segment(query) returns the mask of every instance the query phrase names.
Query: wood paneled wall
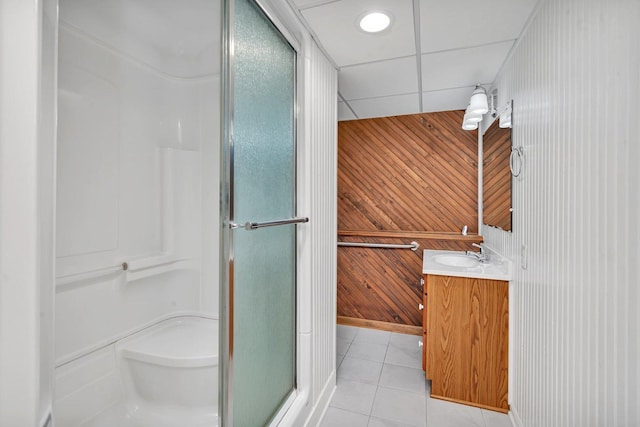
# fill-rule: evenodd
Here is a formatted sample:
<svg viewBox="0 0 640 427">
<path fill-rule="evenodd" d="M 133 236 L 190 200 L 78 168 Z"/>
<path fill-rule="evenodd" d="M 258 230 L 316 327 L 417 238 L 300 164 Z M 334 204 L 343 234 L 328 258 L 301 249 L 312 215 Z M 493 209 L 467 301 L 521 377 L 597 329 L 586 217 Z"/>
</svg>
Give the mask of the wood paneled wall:
<svg viewBox="0 0 640 427">
<path fill-rule="evenodd" d="M 482 241 L 477 232 L 477 133 L 461 130 L 463 110 L 339 122 L 338 129 L 338 233 L 340 241 L 396 243 L 418 242 L 421 246 L 416 252 L 406 249 L 338 248 L 338 319 L 360 319 L 416 327 L 422 324 L 418 305 L 421 301 L 422 249 L 466 250 L 471 248 L 469 243 Z M 468 225 L 468 236 L 461 236 L 461 228 Z M 414 328 L 415 333 L 420 333 L 420 328 Z"/>
<path fill-rule="evenodd" d="M 464 225 L 468 225 L 470 232 L 477 232 L 477 131 L 468 132 L 461 129 L 463 111 L 440 112 L 340 122 L 338 128 L 338 229 L 343 230 L 389 230 L 459 232 Z"/>
<path fill-rule="evenodd" d="M 509 166 L 509 160 L 511 152 L 511 128 L 499 128 L 498 120 L 496 119 L 483 136 L 483 223 L 500 228 L 506 231 L 511 231 L 512 227 L 511 200 L 511 174 Z"/>
</svg>

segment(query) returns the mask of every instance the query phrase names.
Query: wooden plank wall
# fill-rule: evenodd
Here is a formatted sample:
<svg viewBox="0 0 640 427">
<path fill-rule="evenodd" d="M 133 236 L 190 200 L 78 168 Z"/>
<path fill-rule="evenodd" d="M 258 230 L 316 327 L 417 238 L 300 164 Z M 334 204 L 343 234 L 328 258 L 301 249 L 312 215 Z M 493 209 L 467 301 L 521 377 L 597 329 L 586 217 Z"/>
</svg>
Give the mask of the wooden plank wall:
<svg viewBox="0 0 640 427">
<path fill-rule="evenodd" d="M 471 249 L 470 243 L 483 241 L 477 234 L 477 132 L 461 130 L 463 111 L 452 111 L 339 122 L 338 129 L 338 235 L 340 241 L 395 243 L 417 242 L 422 246 L 417 250 L 338 247 L 338 318 L 340 323 L 364 325 L 419 334 L 422 321 L 418 305 L 421 301 L 422 249 L 439 249 L 462 250 Z M 461 228 L 468 225 L 468 236 L 461 236 Z"/>
<path fill-rule="evenodd" d="M 511 231 L 512 227 L 511 200 L 511 175 L 509 167 L 509 159 L 511 152 L 511 128 L 500 128 L 496 119 L 483 136 L 483 223 L 500 228 L 506 231 Z"/>
</svg>

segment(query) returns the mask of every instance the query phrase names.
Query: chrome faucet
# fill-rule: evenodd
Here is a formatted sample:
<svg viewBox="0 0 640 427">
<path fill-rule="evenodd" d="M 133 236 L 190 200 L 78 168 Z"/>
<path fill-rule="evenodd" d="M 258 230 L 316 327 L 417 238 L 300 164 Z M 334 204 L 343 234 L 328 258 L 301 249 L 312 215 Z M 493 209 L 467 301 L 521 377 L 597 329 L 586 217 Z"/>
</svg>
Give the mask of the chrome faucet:
<svg viewBox="0 0 640 427">
<path fill-rule="evenodd" d="M 488 262 L 488 258 L 484 252 L 484 247 L 479 244 L 475 243 L 472 243 L 472 246 L 479 248 L 481 250 L 478 252 L 470 251 L 466 251 L 466 256 L 471 256 L 477 259 L 479 262 L 484 263 Z"/>
</svg>

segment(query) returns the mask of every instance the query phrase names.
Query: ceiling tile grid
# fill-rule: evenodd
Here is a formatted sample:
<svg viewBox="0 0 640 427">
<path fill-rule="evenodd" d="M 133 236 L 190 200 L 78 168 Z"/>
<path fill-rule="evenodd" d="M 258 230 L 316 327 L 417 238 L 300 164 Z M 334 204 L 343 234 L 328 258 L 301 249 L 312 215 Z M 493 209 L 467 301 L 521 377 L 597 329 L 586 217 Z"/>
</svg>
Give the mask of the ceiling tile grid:
<svg viewBox="0 0 640 427">
<path fill-rule="evenodd" d="M 350 120 L 357 119 L 357 118 L 346 103 L 342 101 L 338 102 L 338 121 Z"/>
<path fill-rule="evenodd" d="M 416 57 L 412 56 L 392 60 L 369 63 L 340 69 L 338 79 L 341 94 L 346 101 L 361 99 L 418 92 L 418 77 L 416 73 Z"/>
<path fill-rule="evenodd" d="M 475 0 L 293 0 L 306 24 L 339 70 L 339 119 L 343 120 L 440 111 L 466 108 L 475 84 L 480 83 L 488 89 L 529 19 L 539 0 L 485 0 L 481 5 Z M 358 28 L 357 23 L 366 11 L 389 11 L 393 19 L 391 27 L 377 34 L 368 34 Z"/>
<path fill-rule="evenodd" d="M 419 96 L 416 92 L 415 94 L 409 94 L 376 98 L 371 98 L 352 101 L 348 103 L 353 109 L 359 118 L 383 117 L 419 113 Z"/>
<path fill-rule="evenodd" d="M 473 85 L 477 83 L 491 84 L 513 44 L 513 40 L 474 48 L 460 49 L 422 55 L 422 79 L 423 91 L 427 91 Z"/>
<path fill-rule="evenodd" d="M 423 107 L 421 112 L 434 112 L 458 110 L 466 109 L 472 92 L 475 88 L 475 84 L 473 85 L 459 88 L 438 90 L 423 92 L 422 97 Z"/>
<path fill-rule="evenodd" d="M 431 0 L 420 0 L 420 23 L 421 49 L 422 53 L 434 52 L 446 50 L 473 47 L 500 41 L 516 39 L 522 30 L 537 0 L 488 0 L 480 3 L 476 0 L 457 0 L 453 1 Z"/>
<path fill-rule="evenodd" d="M 412 55 L 416 54 L 413 24 L 413 5 L 411 0 L 343 0 L 301 10 L 302 14 L 324 47 L 338 67 Z M 358 20 L 366 11 L 380 10 L 390 12 L 392 19 L 392 24 L 387 30 L 374 34 L 366 33 L 358 28 Z"/>
</svg>

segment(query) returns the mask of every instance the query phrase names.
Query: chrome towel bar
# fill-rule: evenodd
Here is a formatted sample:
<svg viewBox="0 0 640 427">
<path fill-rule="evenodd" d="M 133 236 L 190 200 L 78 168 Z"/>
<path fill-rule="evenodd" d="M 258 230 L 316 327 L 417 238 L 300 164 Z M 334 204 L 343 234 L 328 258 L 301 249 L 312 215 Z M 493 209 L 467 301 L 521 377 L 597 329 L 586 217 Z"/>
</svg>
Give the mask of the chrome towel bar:
<svg viewBox="0 0 640 427">
<path fill-rule="evenodd" d="M 292 224 L 303 223 L 309 222 L 309 217 L 299 217 L 297 218 L 293 218 L 273 221 L 259 222 L 247 222 L 244 224 L 230 223 L 229 226 L 232 229 L 243 228 L 249 231 L 261 228 Z"/>
<path fill-rule="evenodd" d="M 375 243 L 353 242 L 338 242 L 337 246 L 356 247 L 376 248 L 393 249 L 410 249 L 415 252 L 420 246 L 417 242 L 413 241 L 409 244 L 393 244 Z"/>
</svg>

